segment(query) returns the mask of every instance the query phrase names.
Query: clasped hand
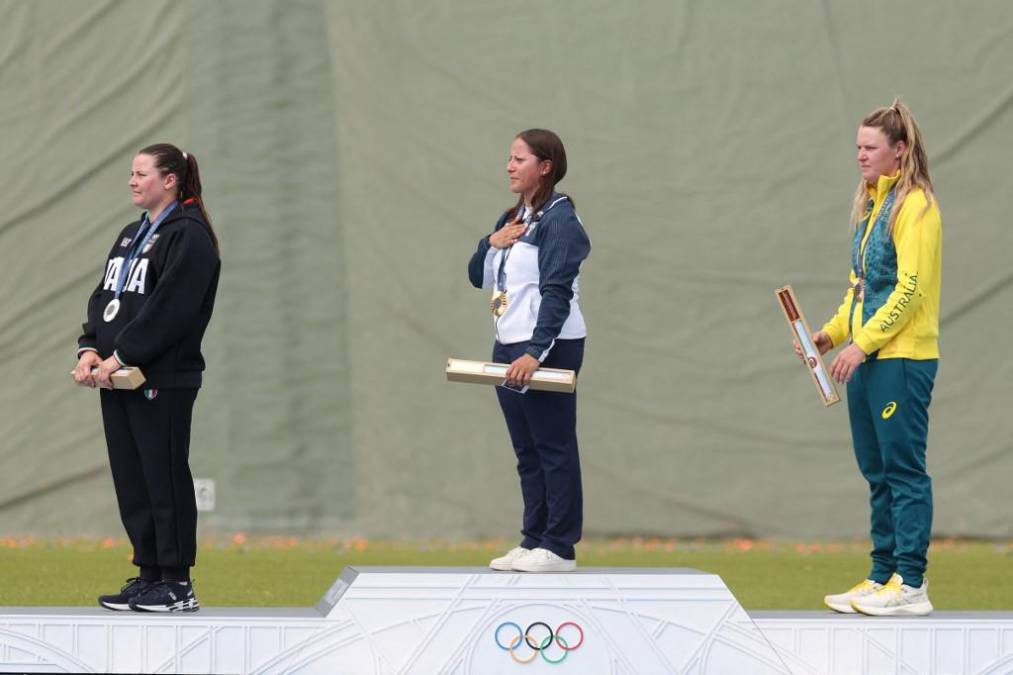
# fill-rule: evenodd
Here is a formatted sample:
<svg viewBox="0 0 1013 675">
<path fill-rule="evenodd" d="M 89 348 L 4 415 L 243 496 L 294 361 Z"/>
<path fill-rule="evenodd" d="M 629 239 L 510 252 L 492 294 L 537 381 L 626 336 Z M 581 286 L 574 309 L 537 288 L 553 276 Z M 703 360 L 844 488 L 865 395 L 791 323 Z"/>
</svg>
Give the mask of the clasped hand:
<svg viewBox="0 0 1013 675">
<path fill-rule="evenodd" d="M 82 353 L 78 363 L 73 373 L 74 379 L 77 383 L 93 387 L 112 389 L 111 374 L 121 367 L 115 356 L 103 360 L 96 352 L 88 350 Z"/>
</svg>

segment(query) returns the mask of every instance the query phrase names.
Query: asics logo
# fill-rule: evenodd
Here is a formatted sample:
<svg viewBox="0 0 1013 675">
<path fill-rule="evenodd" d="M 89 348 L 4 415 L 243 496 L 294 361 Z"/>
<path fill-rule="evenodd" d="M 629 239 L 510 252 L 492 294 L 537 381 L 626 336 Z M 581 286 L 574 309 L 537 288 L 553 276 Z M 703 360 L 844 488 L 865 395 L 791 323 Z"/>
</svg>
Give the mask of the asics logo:
<svg viewBox="0 0 1013 675">
<path fill-rule="evenodd" d="M 897 407 L 897 403 L 891 400 L 884 408 L 881 414 L 882 419 L 886 420 L 890 418 L 894 413 Z"/>
</svg>

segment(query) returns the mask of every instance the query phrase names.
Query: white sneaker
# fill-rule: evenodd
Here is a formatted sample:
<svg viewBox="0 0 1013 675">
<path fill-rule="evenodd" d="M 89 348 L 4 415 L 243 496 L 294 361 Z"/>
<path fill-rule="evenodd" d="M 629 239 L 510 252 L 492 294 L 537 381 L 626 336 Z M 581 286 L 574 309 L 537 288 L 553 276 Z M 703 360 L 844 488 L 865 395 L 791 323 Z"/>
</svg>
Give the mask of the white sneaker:
<svg viewBox="0 0 1013 675">
<path fill-rule="evenodd" d="M 489 567 L 494 570 L 505 571 L 510 571 L 513 569 L 512 564 L 517 560 L 531 552 L 530 550 L 519 546 L 512 549 L 504 555 L 494 559 L 489 563 Z"/>
<path fill-rule="evenodd" d="M 837 612 L 852 614 L 856 612 L 851 605 L 851 601 L 856 598 L 860 598 L 875 593 L 885 586 L 870 579 L 865 579 L 857 584 L 847 591 L 839 594 L 827 595 L 824 598 L 824 603 L 831 609 Z"/>
<path fill-rule="evenodd" d="M 916 588 L 903 584 L 903 578 L 895 573 L 884 587 L 873 594 L 853 599 L 851 603 L 853 609 L 863 614 L 875 616 L 924 616 L 930 614 L 934 609 L 927 595 L 927 578 L 920 587 Z"/>
<path fill-rule="evenodd" d="M 535 548 L 525 555 L 514 561 L 512 565 L 512 570 L 526 572 L 568 572 L 576 569 L 576 560 L 567 560 L 544 548 Z"/>
</svg>

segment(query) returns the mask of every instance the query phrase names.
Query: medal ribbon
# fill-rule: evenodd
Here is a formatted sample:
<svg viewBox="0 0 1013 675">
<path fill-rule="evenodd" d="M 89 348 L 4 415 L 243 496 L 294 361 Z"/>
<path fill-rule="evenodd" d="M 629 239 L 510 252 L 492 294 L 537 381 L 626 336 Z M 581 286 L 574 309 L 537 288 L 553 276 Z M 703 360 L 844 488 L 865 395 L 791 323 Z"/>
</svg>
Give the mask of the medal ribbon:
<svg viewBox="0 0 1013 675">
<path fill-rule="evenodd" d="M 864 265 L 865 245 L 871 237 L 871 233 L 869 229 L 869 221 L 871 217 L 871 204 L 870 213 L 862 223 L 861 227 L 857 228 L 852 250 L 852 258 L 853 270 L 857 279 L 864 280 Z M 885 226 L 890 217 L 895 199 L 895 189 L 892 188 L 885 199 L 882 205 L 876 220 L 872 226 L 873 231 L 876 227 Z M 868 231 L 870 237 L 865 237 Z"/>
<path fill-rule="evenodd" d="M 497 282 L 496 280 L 497 291 L 506 293 L 506 277 L 505 266 L 514 245 L 510 245 L 502 256 L 500 262 L 497 274 Z M 522 218 L 522 222 L 530 227 L 534 213 L 525 206 L 525 214 Z"/>
<path fill-rule="evenodd" d="M 119 272 L 114 289 L 115 293 L 114 298 L 118 300 L 126 283 L 130 267 L 134 260 L 139 256 L 158 228 L 179 203 L 174 199 L 159 215 L 153 223 L 148 220 L 148 212 L 144 214 L 133 243 L 126 256 Z"/>
<path fill-rule="evenodd" d="M 869 215 L 856 230 L 852 250 L 852 261 L 853 271 L 857 280 L 857 285 L 854 292 L 848 325 L 850 330 L 860 293 L 864 296 L 864 259 L 866 247 L 873 231 L 878 227 L 885 227 L 890 217 L 895 199 L 895 186 L 889 192 L 882 205 L 875 221 L 870 228 L 871 210 L 874 205 L 874 200 L 869 201 Z"/>
</svg>

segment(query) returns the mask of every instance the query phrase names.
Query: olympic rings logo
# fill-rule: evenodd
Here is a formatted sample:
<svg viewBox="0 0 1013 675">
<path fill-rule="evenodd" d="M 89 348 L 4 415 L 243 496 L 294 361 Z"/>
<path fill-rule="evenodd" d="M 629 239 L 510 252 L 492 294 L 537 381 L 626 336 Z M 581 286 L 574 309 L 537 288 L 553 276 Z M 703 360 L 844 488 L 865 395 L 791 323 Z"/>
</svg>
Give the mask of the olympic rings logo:
<svg viewBox="0 0 1013 675">
<path fill-rule="evenodd" d="M 522 631 L 519 625 L 511 621 L 505 621 L 497 627 L 494 634 L 495 643 L 501 649 L 508 652 L 514 661 L 521 664 L 530 663 L 540 655 L 545 662 L 552 664 L 558 664 L 564 661 L 569 653 L 579 648 L 584 643 L 584 631 L 580 625 L 572 621 L 563 622 L 556 627 L 555 632 L 546 622 L 538 621 L 529 624 L 526 630 Z M 506 628 L 517 630 L 506 645 L 501 637 L 501 632 Z M 559 657 L 549 656 L 548 652 L 553 643 L 561 650 Z M 522 641 L 531 651 L 530 655 L 522 657 L 519 653 Z M 572 628 L 570 640 L 563 637 L 562 632 L 568 628 Z M 546 632 L 540 638 L 538 633 Z M 576 639 L 571 646 L 570 641 Z"/>
</svg>

